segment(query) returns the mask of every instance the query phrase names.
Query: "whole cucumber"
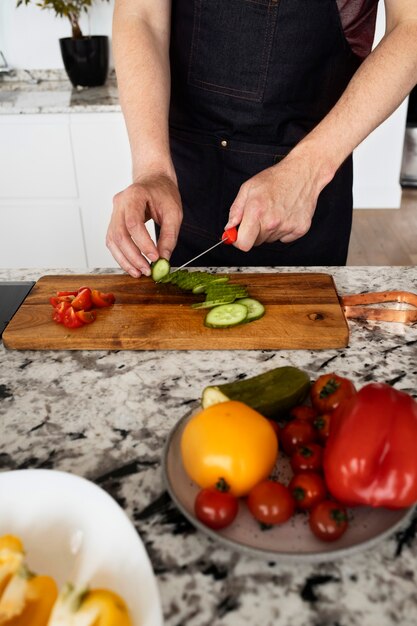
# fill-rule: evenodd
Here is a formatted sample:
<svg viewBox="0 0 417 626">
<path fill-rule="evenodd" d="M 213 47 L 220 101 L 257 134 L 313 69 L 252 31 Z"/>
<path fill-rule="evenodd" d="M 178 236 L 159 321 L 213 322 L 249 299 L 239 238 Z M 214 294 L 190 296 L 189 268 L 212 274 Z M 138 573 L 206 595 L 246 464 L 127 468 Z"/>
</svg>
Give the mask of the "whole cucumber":
<svg viewBox="0 0 417 626">
<path fill-rule="evenodd" d="M 230 400 L 237 400 L 246 404 L 259 412 L 267 418 L 277 418 L 285 414 L 294 406 L 303 402 L 310 390 L 310 378 L 307 373 L 293 366 L 283 366 L 265 372 L 254 377 L 214 386 L 208 386 L 203 390 L 202 399 L 202 407 L 206 408 L 214 404 Z"/>
</svg>

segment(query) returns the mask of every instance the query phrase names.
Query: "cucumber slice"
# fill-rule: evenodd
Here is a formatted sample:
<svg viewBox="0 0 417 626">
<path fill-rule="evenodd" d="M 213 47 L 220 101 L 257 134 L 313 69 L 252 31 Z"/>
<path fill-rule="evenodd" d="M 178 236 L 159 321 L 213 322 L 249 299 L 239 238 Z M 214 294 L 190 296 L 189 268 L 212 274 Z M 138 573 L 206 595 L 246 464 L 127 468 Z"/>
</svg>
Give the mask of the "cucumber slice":
<svg viewBox="0 0 417 626">
<path fill-rule="evenodd" d="M 235 326 L 245 321 L 248 313 L 248 310 L 246 306 L 238 303 L 232 303 L 213 307 L 207 314 L 204 322 L 205 326 L 212 328 L 226 328 Z"/>
<path fill-rule="evenodd" d="M 217 289 L 209 287 L 206 291 L 206 295 L 207 299 L 212 299 L 214 295 L 214 297 L 220 296 L 227 295 L 227 296 L 232 295 L 236 298 L 243 298 L 248 296 L 247 290 L 238 286 L 232 285 L 219 285 Z"/>
<path fill-rule="evenodd" d="M 265 313 L 265 309 L 264 305 L 257 300 L 249 297 L 244 297 L 246 298 L 237 299 L 236 302 L 245 305 L 248 309 L 248 313 L 247 317 L 245 321 L 248 322 L 256 320 L 261 318 Z"/>
<path fill-rule="evenodd" d="M 183 276 L 187 275 L 188 271 L 184 269 L 185 270 L 176 270 L 170 274 L 171 278 L 170 282 L 174 285 L 178 285 L 178 283 L 182 280 Z"/>
<path fill-rule="evenodd" d="M 229 304 L 233 303 L 235 300 L 235 296 L 228 296 L 230 297 L 223 296 L 223 297 L 215 299 L 210 300 L 206 300 L 202 302 L 196 303 L 191 305 L 192 308 L 197 309 L 211 308 L 216 307 L 220 305 Z"/>
<path fill-rule="evenodd" d="M 219 276 L 211 275 L 207 274 L 207 277 L 201 277 L 201 281 L 193 288 L 193 293 L 196 294 L 204 293 L 211 285 L 228 283 L 226 282 L 230 281 L 228 276 Z"/>
<path fill-rule="evenodd" d="M 157 261 L 151 264 L 151 274 L 153 281 L 157 282 L 169 275 L 170 271 L 170 264 L 168 260 L 160 257 Z"/>
</svg>

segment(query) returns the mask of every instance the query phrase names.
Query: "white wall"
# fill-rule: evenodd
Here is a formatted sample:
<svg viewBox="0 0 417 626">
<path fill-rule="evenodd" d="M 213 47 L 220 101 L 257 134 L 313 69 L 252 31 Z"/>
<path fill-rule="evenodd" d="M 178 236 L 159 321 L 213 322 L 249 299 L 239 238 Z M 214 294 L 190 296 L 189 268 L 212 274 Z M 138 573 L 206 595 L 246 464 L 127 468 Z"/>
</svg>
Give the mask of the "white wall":
<svg viewBox="0 0 417 626">
<path fill-rule="evenodd" d="M 71 27 L 67 19 L 57 17 L 53 11 L 40 9 L 36 4 L 36 0 L 30 5 L 16 8 L 16 0 L 0 0 L 0 49 L 5 56 L 10 67 L 17 69 L 52 69 L 63 68 L 63 65 L 58 42 L 58 38 L 71 36 Z M 100 0 L 95 0 L 95 2 L 87 15 L 82 15 L 81 26 L 85 34 L 98 35 L 111 35 L 111 25 L 114 0 L 107 2 Z"/>
</svg>

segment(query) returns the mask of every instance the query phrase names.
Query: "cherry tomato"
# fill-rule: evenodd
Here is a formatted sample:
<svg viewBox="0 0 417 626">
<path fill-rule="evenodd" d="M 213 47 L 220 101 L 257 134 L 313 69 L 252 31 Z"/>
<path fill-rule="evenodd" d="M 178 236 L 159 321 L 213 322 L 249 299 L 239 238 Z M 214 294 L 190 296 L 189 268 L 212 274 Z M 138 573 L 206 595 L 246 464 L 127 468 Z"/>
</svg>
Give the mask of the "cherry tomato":
<svg viewBox="0 0 417 626">
<path fill-rule="evenodd" d="M 72 301 L 71 303 L 74 309 L 88 311 L 92 306 L 92 299 L 91 290 L 88 288 L 83 288 L 79 290 L 79 291 L 76 297 Z"/>
<path fill-rule="evenodd" d="M 220 479 L 216 486 L 205 488 L 198 493 L 195 502 L 194 508 L 196 517 L 207 526 L 216 530 L 223 528 L 231 524 L 237 515 L 239 506 L 238 499 L 229 492 L 227 484 L 223 479 Z"/>
<path fill-rule="evenodd" d="M 290 463 L 294 473 L 309 471 L 317 471 L 322 468 L 323 448 L 319 445 L 315 443 L 309 443 L 298 447 L 292 456 L 291 455 Z"/>
<path fill-rule="evenodd" d="M 293 407 L 290 411 L 290 416 L 297 419 L 304 420 L 313 421 L 318 414 L 316 410 L 312 407 L 308 405 L 300 405 Z"/>
<path fill-rule="evenodd" d="M 77 315 L 75 309 L 71 306 L 69 306 L 65 312 L 63 318 L 63 323 L 65 327 L 70 328 L 76 328 L 80 327 L 84 325 L 80 318 Z"/>
<path fill-rule="evenodd" d="M 313 426 L 317 432 L 319 441 L 325 444 L 329 436 L 330 431 L 331 415 L 330 413 L 325 413 L 320 415 L 315 418 L 313 422 Z"/>
<path fill-rule="evenodd" d="M 250 492 L 247 499 L 248 508 L 255 519 L 265 525 L 272 525 L 284 523 L 293 515 L 295 508 L 295 502 L 288 488 L 281 483 L 271 480 L 266 480 L 257 484 Z"/>
<path fill-rule="evenodd" d="M 313 442 L 317 439 L 317 434 L 312 424 L 308 421 L 296 418 L 283 426 L 280 430 L 280 440 L 281 446 L 286 453 L 290 456 L 294 453 L 299 446 Z"/>
<path fill-rule="evenodd" d="M 95 321 L 96 317 L 96 313 L 93 311 L 89 311 L 79 310 L 81 311 L 76 311 L 76 314 L 79 319 L 85 324 L 89 324 Z"/>
<path fill-rule="evenodd" d="M 328 542 L 338 540 L 344 533 L 348 526 L 348 521 L 346 509 L 342 505 L 330 500 L 323 500 L 312 508 L 309 514 L 309 525 L 314 535 L 320 539 Z"/>
<path fill-rule="evenodd" d="M 350 380 L 333 373 L 329 373 L 320 376 L 313 384 L 310 391 L 311 399 L 314 408 L 320 413 L 325 413 L 333 411 L 342 403 L 356 393 L 355 387 Z"/>
<path fill-rule="evenodd" d="M 93 289 L 91 292 L 92 301 L 93 305 L 99 308 L 107 307 L 112 305 L 115 301 L 115 296 L 111 293 L 104 293 Z"/>
<path fill-rule="evenodd" d="M 302 473 L 295 474 L 289 485 L 289 489 L 296 502 L 297 509 L 305 510 L 311 509 L 315 505 L 326 498 L 327 490 L 323 478 L 318 473 L 312 472 L 300 472 Z"/>
</svg>

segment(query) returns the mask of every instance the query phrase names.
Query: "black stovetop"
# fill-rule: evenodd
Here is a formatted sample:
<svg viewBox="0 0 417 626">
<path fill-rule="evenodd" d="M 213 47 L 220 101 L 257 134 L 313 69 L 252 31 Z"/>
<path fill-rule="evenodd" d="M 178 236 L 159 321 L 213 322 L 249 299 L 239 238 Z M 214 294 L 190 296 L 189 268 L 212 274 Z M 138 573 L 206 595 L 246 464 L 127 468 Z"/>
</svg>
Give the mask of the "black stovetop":
<svg viewBox="0 0 417 626">
<path fill-rule="evenodd" d="M 0 337 L 9 322 L 24 300 L 31 290 L 35 282 L 31 281 L 21 281 L 17 282 L 0 282 Z"/>
</svg>

